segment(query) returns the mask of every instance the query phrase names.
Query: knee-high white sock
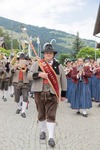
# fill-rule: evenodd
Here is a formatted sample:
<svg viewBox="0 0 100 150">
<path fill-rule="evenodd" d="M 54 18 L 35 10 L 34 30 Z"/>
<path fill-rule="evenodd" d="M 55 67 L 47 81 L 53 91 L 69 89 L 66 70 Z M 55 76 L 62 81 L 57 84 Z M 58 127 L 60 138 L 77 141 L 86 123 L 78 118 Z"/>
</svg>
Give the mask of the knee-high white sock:
<svg viewBox="0 0 100 150">
<path fill-rule="evenodd" d="M 23 101 L 22 108 L 22 113 L 25 113 L 27 104 L 28 103 Z"/>
<path fill-rule="evenodd" d="M 13 85 L 10 86 L 11 92 L 11 94 L 14 94 L 14 89 Z"/>
<path fill-rule="evenodd" d="M 83 114 L 87 114 L 86 109 L 83 109 L 82 112 Z"/>
<path fill-rule="evenodd" d="M 40 132 L 46 132 L 46 120 L 42 121 L 39 121 L 40 128 Z"/>
<path fill-rule="evenodd" d="M 47 127 L 49 136 L 49 140 L 51 138 L 54 138 L 54 135 L 55 123 L 47 122 Z"/>
<path fill-rule="evenodd" d="M 23 96 L 21 94 L 20 99 L 20 103 L 23 102 Z"/>
<path fill-rule="evenodd" d="M 4 97 L 4 90 L 2 90 L 2 94 Z"/>
<path fill-rule="evenodd" d="M 20 100 L 17 105 L 17 107 L 20 111 L 21 110 L 21 106 L 22 107 L 20 103 Z"/>
<path fill-rule="evenodd" d="M 4 98 L 7 98 L 7 91 L 4 90 Z"/>
</svg>

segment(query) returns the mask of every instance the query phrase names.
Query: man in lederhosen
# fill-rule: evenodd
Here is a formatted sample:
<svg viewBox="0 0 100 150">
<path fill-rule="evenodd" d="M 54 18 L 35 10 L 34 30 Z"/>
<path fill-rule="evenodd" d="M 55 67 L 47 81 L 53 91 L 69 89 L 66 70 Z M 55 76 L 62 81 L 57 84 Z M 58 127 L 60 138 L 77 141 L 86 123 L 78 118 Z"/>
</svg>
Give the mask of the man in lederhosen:
<svg viewBox="0 0 100 150">
<path fill-rule="evenodd" d="M 24 118 L 26 118 L 26 114 L 25 113 L 27 105 L 28 99 L 29 84 L 29 80 L 27 78 L 27 70 L 28 72 L 27 65 L 27 61 L 25 59 L 25 55 L 22 53 L 21 52 L 19 59 L 19 63 L 15 64 L 14 67 L 11 72 L 13 73 L 13 82 L 14 88 L 15 98 L 15 102 L 19 103 L 18 104 L 18 109 L 16 110 L 16 114 L 19 114 L 21 110 L 21 117 L 22 116 Z M 20 96 L 22 95 L 23 102 L 22 105 L 22 109 L 21 109 L 20 102 Z"/>
<path fill-rule="evenodd" d="M 11 76 L 10 68 L 10 64 L 7 59 L 6 56 L 3 56 L 3 58 L 0 62 L 0 68 L 3 68 L 1 69 L 0 70 L 0 90 L 1 90 L 3 94 L 2 99 L 5 101 L 7 101 L 7 97 L 9 82 L 9 80 Z"/>
<path fill-rule="evenodd" d="M 57 96 L 56 96 L 52 87 L 49 83 L 48 80 L 48 73 L 42 71 L 39 66 L 37 60 L 32 66 L 32 67 L 28 73 L 28 77 L 32 79 L 33 79 L 33 83 L 32 88 L 34 92 L 35 100 L 36 105 L 38 113 L 38 118 L 40 126 L 41 133 L 40 134 L 40 139 L 42 140 L 46 139 L 46 126 L 47 126 L 49 138 L 48 139 L 48 144 L 52 147 L 56 146 L 55 145 L 54 136 L 54 131 L 56 119 L 56 114 L 58 103 Z M 45 64 L 44 62 L 47 62 L 51 67 L 54 71 L 57 77 L 57 80 L 59 84 L 60 87 L 61 85 L 61 99 L 64 100 L 66 95 L 66 91 L 67 87 L 66 82 L 66 77 L 62 66 L 59 62 L 54 59 L 55 54 L 57 53 L 54 49 L 52 45 L 50 43 L 46 43 L 43 48 L 43 50 L 42 52 L 44 56 L 42 57 L 44 58 L 40 60 Z"/>
</svg>

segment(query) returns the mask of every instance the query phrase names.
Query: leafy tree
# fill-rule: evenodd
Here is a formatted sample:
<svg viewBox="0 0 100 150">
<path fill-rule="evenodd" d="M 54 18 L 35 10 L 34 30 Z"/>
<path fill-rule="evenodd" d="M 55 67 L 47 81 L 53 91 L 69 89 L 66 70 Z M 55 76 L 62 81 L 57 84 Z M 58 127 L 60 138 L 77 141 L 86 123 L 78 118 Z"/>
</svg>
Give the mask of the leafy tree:
<svg viewBox="0 0 100 150">
<path fill-rule="evenodd" d="M 2 53 L 6 55 L 7 56 L 11 55 L 10 54 L 10 50 L 6 50 L 6 49 L 0 47 L 0 53 Z"/>
<path fill-rule="evenodd" d="M 84 47 L 85 47 L 85 45 L 81 39 L 79 37 L 79 33 L 77 31 L 77 35 L 76 38 L 73 43 L 73 49 L 74 51 L 73 56 L 76 57 L 76 56 L 80 50 Z"/>
<path fill-rule="evenodd" d="M 64 54 L 60 54 L 58 58 L 59 62 L 62 64 L 64 64 L 64 60 L 67 58 L 71 58 L 72 57 L 68 54 L 62 53 Z"/>
<path fill-rule="evenodd" d="M 19 43 L 17 39 L 13 39 L 13 47 L 14 49 L 18 49 L 19 47 Z"/>
<path fill-rule="evenodd" d="M 3 37 L 4 37 L 5 45 L 7 50 L 10 49 L 11 49 L 11 38 L 10 38 L 8 33 L 7 32 L 3 32 L 3 31 L 0 27 L 0 36 Z M 19 44 L 17 40 L 18 39 L 13 39 L 13 47 L 14 49 L 18 49 L 19 48 Z"/>
<path fill-rule="evenodd" d="M 77 58 L 81 58 L 79 57 L 84 58 L 89 58 L 90 57 L 95 59 L 95 49 L 93 48 L 87 47 L 82 48 L 79 52 L 78 51 Z M 97 58 L 100 58 L 100 50 L 97 50 L 96 53 Z"/>
</svg>

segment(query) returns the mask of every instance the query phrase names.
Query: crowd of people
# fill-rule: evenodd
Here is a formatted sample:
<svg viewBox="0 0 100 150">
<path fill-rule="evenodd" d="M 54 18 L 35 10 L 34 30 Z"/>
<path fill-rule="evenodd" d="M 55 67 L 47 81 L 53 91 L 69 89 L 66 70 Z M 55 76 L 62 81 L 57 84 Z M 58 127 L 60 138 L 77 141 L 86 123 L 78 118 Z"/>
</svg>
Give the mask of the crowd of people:
<svg viewBox="0 0 100 150">
<path fill-rule="evenodd" d="M 85 117 L 89 116 L 88 115 L 86 109 L 90 109 L 92 106 L 92 101 L 98 102 L 98 106 L 100 106 L 100 73 L 100 69 L 99 62 L 94 60 L 95 59 L 91 59 L 93 58 L 83 60 L 82 58 L 78 58 L 77 61 L 72 62 L 70 59 L 66 59 L 65 62 L 65 66 L 64 68 L 66 76 L 67 81 L 67 85 L 66 100 L 67 101 L 70 103 L 72 109 L 76 109 L 77 110 L 77 114 L 81 114 L 80 109 L 82 109 L 82 115 Z"/>
<path fill-rule="evenodd" d="M 29 100 L 28 99 L 32 91 L 32 97 L 34 92 L 34 98 L 38 114 L 38 118 L 40 129 L 40 139 L 44 141 L 47 137 L 46 132 L 46 128 L 48 132 L 48 143 L 51 147 L 55 146 L 54 136 L 54 132 L 56 120 L 56 116 L 57 108 L 59 102 L 59 98 L 63 102 L 69 102 L 72 109 L 77 109 L 77 114 L 81 114 L 80 108 L 82 112 L 83 117 L 87 117 L 88 115 L 86 110 L 92 108 L 92 100 L 98 102 L 100 107 L 100 70 L 99 63 L 93 59 L 88 59 L 84 60 L 81 58 L 79 58 L 74 62 L 69 59 L 65 59 L 64 66 L 59 63 L 55 58 L 57 52 L 50 43 L 46 43 L 43 47 L 42 53 L 43 57 L 42 59 L 38 58 L 37 61 L 34 61 L 23 53 L 21 53 L 19 57 L 11 56 L 8 59 L 4 54 L 0 60 L 0 89 L 3 95 L 2 98 L 6 103 L 7 99 L 7 93 L 10 89 L 10 97 L 14 97 L 14 101 L 17 103 L 16 114 L 21 114 L 21 118 L 26 118 L 26 110 L 28 107 Z"/>
</svg>

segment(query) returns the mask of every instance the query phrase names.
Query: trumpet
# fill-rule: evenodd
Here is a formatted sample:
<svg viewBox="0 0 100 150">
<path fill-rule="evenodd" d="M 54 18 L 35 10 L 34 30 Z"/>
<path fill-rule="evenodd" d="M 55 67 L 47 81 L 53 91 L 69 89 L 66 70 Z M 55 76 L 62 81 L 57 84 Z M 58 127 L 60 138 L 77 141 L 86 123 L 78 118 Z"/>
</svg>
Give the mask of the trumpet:
<svg viewBox="0 0 100 150">
<path fill-rule="evenodd" d="M 10 62 L 13 66 L 16 62 L 17 60 L 17 55 L 15 55 Z"/>
<path fill-rule="evenodd" d="M 21 71 L 24 72 L 26 72 L 27 68 L 28 67 L 21 67 Z"/>
<path fill-rule="evenodd" d="M 27 66 L 18 66 L 18 69 L 22 71 L 22 72 L 26 72 L 27 68 Z"/>
<path fill-rule="evenodd" d="M 26 72 L 27 68 L 27 61 L 25 60 L 21 60 L 15 64 L 14 67 L 14 68 L 22 71 L 22 72 Z"/>
</svg>

